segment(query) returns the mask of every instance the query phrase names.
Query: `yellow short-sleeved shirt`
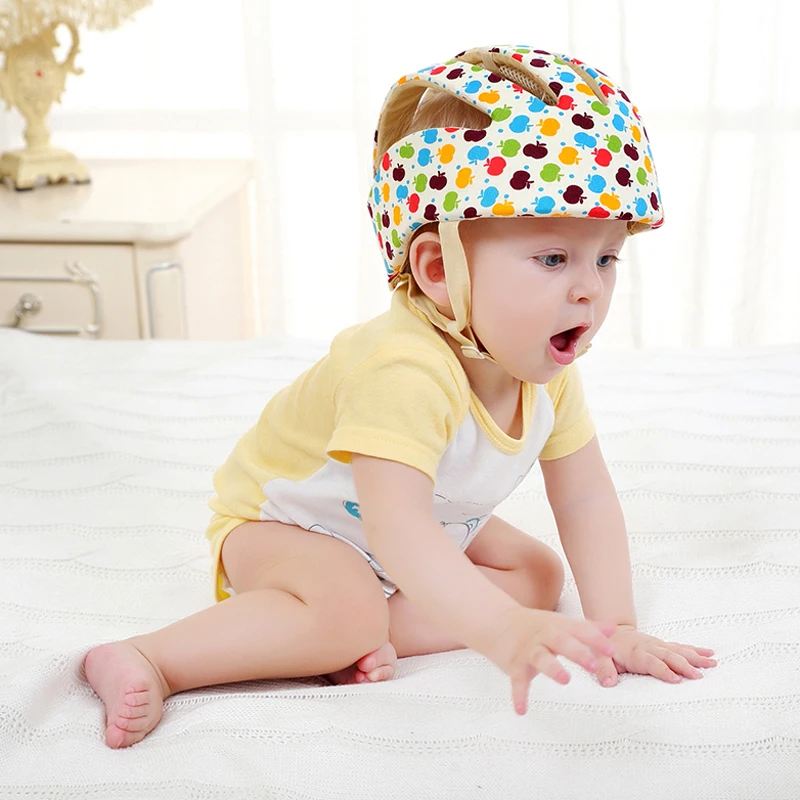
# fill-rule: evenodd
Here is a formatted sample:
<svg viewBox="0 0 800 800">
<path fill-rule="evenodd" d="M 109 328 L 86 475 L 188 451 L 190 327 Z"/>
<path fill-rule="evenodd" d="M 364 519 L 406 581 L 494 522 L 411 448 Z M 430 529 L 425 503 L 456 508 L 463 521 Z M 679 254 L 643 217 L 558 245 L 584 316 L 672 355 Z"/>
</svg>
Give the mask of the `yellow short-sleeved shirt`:
<svg viewBox="0 0 800 800">
<path fill-rule="evenodd" d="M 546 385 L 522 384 L 523 431 L 520 440 L 508 436 L 494 422 L 470 387 L 461 363 L 436 329 L 410 304 L 404 287 L 395 290 L 389 312 L 342 332 L 333 340 L 329 353 L 271 399 L 252 428 L 242 437 L 214 477 L 215 497 L 208 503 L 214 514 L 207 532 L 212 548 L 215 596 L 218 601 L 228 596 L 219 563 L 223 539 L 238 525 L 249 520 L 277 520 L 341 538 L 368 558 L 389 595 L 397 588 L 373 557 L 363 534 L 350 462 L 352 452 L 401 462 L 428 474 L 435 483 L 435 516 L 464 550 L 500 502 L 520 483 L 537 459 L 561 458 L 583 447 L 595 435 L 575 363 Z"/>
</svg>

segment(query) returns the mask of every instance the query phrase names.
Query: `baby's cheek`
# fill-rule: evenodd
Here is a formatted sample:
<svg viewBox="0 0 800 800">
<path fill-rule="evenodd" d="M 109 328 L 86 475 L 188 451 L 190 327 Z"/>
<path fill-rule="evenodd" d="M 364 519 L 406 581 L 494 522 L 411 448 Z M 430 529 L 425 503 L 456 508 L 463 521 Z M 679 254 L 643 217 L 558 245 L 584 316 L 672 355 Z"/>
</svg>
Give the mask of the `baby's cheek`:
<svg viewBox="0 0 800 800">
<path fill-rule="evenodd" d="M 611 292 L 608 292 L 604 297 L 599 300 L 594 309 L 594 317 L 595 323 L 593 327 L 593 336 L 605 320 L 610 308 L 611 298 Z"/>
</svg>

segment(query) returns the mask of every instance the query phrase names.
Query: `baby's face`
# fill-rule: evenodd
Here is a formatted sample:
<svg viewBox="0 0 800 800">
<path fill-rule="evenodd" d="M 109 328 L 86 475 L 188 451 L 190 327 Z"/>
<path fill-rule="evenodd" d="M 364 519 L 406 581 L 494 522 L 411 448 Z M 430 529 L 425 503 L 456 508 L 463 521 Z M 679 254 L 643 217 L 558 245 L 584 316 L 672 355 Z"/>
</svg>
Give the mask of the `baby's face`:
<svg viewBox="0 0 800 800">
<path fill-rule="evenodd" d="M 470 270 L 472 288 L 471 311 L 472 328 L 489 353 L 506 371 L 517 379 L 540 384 L 552 380 L 592 339 L 606 318 L 616 279 L 616 260 L 627 237 L 626 221 L 620 220 L 561 218 L 479 219 L 459 227 Z M 578 329 L 560 336 L 566 329 Z"/>
</svg>

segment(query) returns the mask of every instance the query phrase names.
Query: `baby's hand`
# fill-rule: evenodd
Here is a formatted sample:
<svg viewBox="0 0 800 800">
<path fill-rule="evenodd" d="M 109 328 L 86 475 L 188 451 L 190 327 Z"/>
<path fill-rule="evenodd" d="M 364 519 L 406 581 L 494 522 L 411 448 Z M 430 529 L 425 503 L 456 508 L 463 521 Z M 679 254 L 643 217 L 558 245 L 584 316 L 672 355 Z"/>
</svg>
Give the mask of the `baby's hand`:
<svg viewBox="0 0 800 800">
<path fill-rule="evenodd" d="M 569 674 L 555 656 L 563 656 L 591 672 L 595 671 L 601 657 L 614 654 L 609 638 L 617 627 L 612 623 L 605 623 L 567 617 L 556 612 L 518 606 L 498 625 L 498 630 L 480 651 L 508 674 L 511 679 L 515 710 L 521 715 L 526 712 L 529 687 L 532 679 L 541 672 L 562 685 L 570 681 Z"/>
<path fill-rule="evenodd" d="M 601 685 L 611 687 L 618 683 L 618 672 L 627 672 L 654 676 L 666 682 L 679 683 L 681 675 L 694 679 L 703 677 L 703 674 L 692 667 L 713 667 L 718 663 L 709 657 L 715 652 L 710 649 L 663 641 L 627 625 L 619 625 L 610 638 L 614 648 L 613 658 L 600 656 L 596 675 Z"/>
</svg>

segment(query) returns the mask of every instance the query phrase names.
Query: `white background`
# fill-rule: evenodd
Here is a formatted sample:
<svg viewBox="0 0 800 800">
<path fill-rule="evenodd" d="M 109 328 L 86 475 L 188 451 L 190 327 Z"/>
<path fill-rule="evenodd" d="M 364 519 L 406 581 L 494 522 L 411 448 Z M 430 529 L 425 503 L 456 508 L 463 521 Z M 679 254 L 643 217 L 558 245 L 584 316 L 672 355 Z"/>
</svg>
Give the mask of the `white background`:
<svg viewBox="0 0 800 800">
<path fill-rule="evenodd" d="M 254 198 L 262 331 L 327 340 L 342 328 L 383 311 L 389 302 L 379 250 L 365 211 L 374 125 L 387 89 L 399 76 L 476 45 L 515 44 L 567 53 L 603 70 L 629 93 L 646 123 L 661 185 L 666 219 L 663 229 L 634 238 L 624 252 L 611 314 L 596 341 L 610 347 L 776 344 L 800 341 L 800 269 L 795 251 L 794 197 L 800 175 L 800 101 L 797 89 L 795 33 L 800 14 L 792 0 L 732 1 L 696 0 L 644 3 L 631 0 L 479 3 L 406 0 L 400 5 L 348 0 L 325 4 L 261 0 L 157 0 L 124 26 L 112 32 L 83 32 L 80 76 L 69 76 L 63 102 L 50 113 L 54 144 L 71 149 L 82 158 L 253 157 L 256 168 Z M 0 111 L 0 149 L 21 146 L 22 120 L 17 111 Z M 309 213 L 322 220 L 321 235 L 309 238 L 304 221 Z"/>
</svg>

